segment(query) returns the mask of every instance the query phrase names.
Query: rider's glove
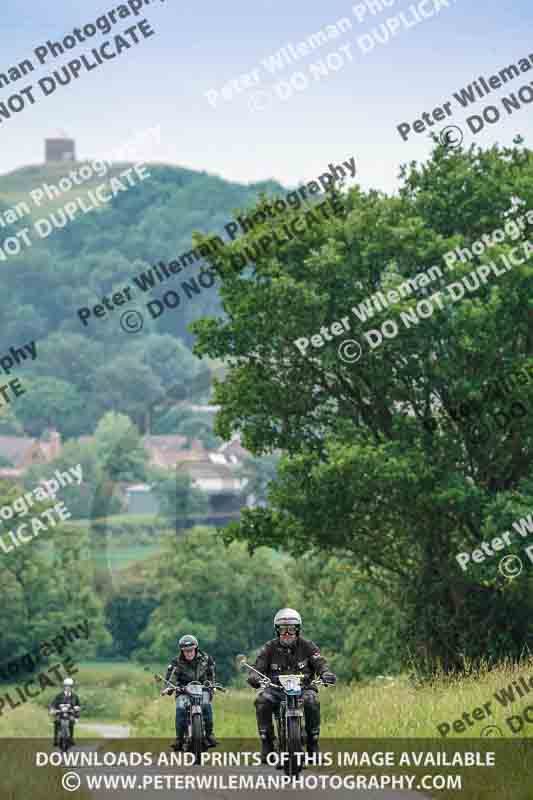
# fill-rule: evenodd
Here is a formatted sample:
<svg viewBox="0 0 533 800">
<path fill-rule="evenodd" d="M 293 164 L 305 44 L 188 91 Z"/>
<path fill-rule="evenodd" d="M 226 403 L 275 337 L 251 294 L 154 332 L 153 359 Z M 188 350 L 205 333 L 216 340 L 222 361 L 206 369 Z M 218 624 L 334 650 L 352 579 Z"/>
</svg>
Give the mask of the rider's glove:
<svg viewBox="0 0 533 800">
<path fill-rule="evenodd" d="M 173 690 L 173 689 L 169 687 L 165 687 L 161 692 L 161 696 L 168 695 L 172 694 Z"/>
<path fill-rule="evenodd" d="M 260 688 L 261 684 L 261 683 L 260 679 L 256 676 L 249 676 L 248 681 L 249 685 L 256 689 Z"/>
<path fill-rule="evenodd" d="M 332 685 L 336 683 L 337 678 L 335 674 L 331 672 L 327 671 L 322 673 L 320 677 L 325 684 L 330 684 Z"/>
</svg>

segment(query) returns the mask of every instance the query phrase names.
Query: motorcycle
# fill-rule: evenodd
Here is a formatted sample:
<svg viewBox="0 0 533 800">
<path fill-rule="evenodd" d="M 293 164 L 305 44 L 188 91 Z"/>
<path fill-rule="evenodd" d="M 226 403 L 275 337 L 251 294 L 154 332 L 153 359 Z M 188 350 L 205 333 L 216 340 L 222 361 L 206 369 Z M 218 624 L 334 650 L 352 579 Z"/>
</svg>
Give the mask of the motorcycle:
<svg viewBox="0 0 533 800">
<path fill-rule="evenodd" d="M 218 691 L 224 692 L 227 690 L 219 684 L 203 683 L 193 680 L 183 687 L 178 686 L 157 674 L 153 677 L 159 682 L 163 682 L 178 694 L 184 694 L 189 700 L 186 706 L 186 732 L 184 738 L 184 751 L 193 753 L 195 757 L 195 764 L 201 764 L 201 754 L 209 748 L 204 744 L 205 736 L 204 722 L 202 711 L 202 695 L 205 688 L 213 692 Z"/>
<path fill-rule="evenodd" d="M 279 675 L 280 684 L 274 683 L 266 676 L 247 663 L 244 657 L 238 657 L 238 663 L 257 674 L 261 679 L 261 689 L 271 687 L 284 693 L 278 708 L 274 715 L 277 731 L 277 750 L 279 759 L 283 766 L 285 774 L 289 776 L 297 776 L 303 768 L 304 756 L 304 733 L 303 690 L 301 681 L 305 677 L 303 674 Z M 309 686 L 326 687 L 330 685 L 318 678 L 310 682 Z"/>
<path fill-rule="evenodd" d="M 58 745 L 62 752 L 67 752 L 72 745 L 72 740 L 70 736 L 70 722 L 77 720 L 77 714 L 80 710 L 80 706 L 73 706 L 67 703 L 60 704 L 58 709 L 52 709 L 50 713 L 54 716 L 56 715 L 59 720 Z"/>
</svg>

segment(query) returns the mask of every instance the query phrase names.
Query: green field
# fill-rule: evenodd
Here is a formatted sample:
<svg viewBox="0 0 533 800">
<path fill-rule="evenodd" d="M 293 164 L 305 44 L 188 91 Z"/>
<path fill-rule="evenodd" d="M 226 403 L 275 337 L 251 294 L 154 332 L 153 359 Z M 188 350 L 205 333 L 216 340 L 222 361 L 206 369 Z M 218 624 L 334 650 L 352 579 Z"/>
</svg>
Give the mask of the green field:
<svg viewBox="0 0 533 800">
<path fill-rule="evenodd" d="M 89 551 L 86 552 L 84 558 L 91 561 L 97 566 L 107 564 L 112 572 L 126 569 L 134 564 L 144 561 L 159 554 L 163 549 L 156 544 L 150 545 L 117 545 L 108 548 L 105 552 L 101 552 L 93 556 Z M 45 552 L 49 563 L 53 563 L 54 559 L 54 550 L 52 546 Z"/>
<path fill-rule="evenodd" d="M 113 547 L 109 547 L 106 553 L 102 553 L 94 558 L 95 563 L 108 563 L 112 570 L 119 569 L 125 569 L 134 564 L 157 555 L 163 550 L 159 545 L 133 545 L 121 547 L 119 546 Z"/>
</svg>

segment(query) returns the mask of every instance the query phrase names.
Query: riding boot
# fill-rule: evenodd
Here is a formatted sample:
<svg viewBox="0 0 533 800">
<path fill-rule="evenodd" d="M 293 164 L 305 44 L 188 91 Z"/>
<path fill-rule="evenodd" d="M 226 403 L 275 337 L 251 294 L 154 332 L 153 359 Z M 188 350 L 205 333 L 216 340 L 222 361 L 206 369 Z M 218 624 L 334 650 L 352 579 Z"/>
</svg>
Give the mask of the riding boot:
<svg viewBox="0 0 533 800">
<path fill-rule="evenodd" d="M 171 745 L 171 749 L 172 749 L 176 752 L 183 752 L 184 741 L 183 737 L 176 737 L 176 739 L 175 743 Z"/>
<path fill-rule="evenodd" d="M 70 723 L 69 724 L 69 734 L 71 745 L 71 746 L 75 746 L 74 735 L 74 723 L 72 722 Z"/>
<path fill-rule="evenodd" d="M 213 732 L 213 722 L 205 721 L 205 742 L 208 747 L 216 747 L 218 744 L 218 742 L 215 738 Z"/>
<path fill-rule="evenodd" d="M 267 757 L 270 753 L 274 751 L 273 730 L 269 729 L 259 728 L 259 734 L 261 741 L 261 764 L 267 764 Z"/>
<path fill-rule="evenodd" d="M 313 756 L 314 754 L 318 754 L 319 750 L 318 742 L 320 733 L 320 706 L 314 693 L 310 692 L 308 695 L 308 702 L 304 705 L 306 737 L 307 743 L 307 752 L 309 756 Z"/>
<path fill-rule="evenodd" d="M 320 753 L 318 739 L 318 735 L 311 734 L 307 734 L 307 754 L 310 756 Z"/>
</svg>

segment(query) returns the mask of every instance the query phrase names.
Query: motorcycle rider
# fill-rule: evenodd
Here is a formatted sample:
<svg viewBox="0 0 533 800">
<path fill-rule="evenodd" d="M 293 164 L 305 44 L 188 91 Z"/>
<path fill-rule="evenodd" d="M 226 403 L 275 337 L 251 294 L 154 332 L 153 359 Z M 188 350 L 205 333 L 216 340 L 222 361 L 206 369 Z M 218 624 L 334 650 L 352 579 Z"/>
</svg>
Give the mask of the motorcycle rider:
<svg viewBox="0 0 533 800">
<path fill-rule="evenodd" d="M 218 743 L 214 736 L 213 712 L 211 702 L 213 693 L 208 686 L 215 683 L 215 660 L 205 652 L 200 650 L 198 640 L 193 635 L 184 635 L 178 640 L 179 656 L 174 658 L 168 666 L 165 678 L 178 686 L 182 687 L 192 681 L 198 681 L 204 684 L 208 684 L 202 695 L 202 708 L 205 731 L 205 742 L 208 747 L 215 747 Z M 177 752 L 182 751 L 186 722 L 186 709 L 191 700 L 184 694 L 176 694 L 176 741 L 172 748 Z M 168 686 L 161 691 L 161 695 L 171 695 L 175 690 Z"/>
<path fill-rule="evenodd" d="M 277 637 L 265 643 L 259 652 L 254 665 L 255 669 L 269 677 L 272 682 L 279 684 L 279 674 L 303 673 L 305 677 L 302 682 L 303 694 L 303 705 L 308 755 L 318 754 L 318 742 L 320 731 L 320 706 L 317 696 L 318 689 L 309 685 L 317 675 L 327 684 L 333 684 L 337 681 L 334 673 L 330 672 L 326 661 L 315 643 L 300 636 L 302 622 L 300 614 L 293 609 L 283 608 L 276 613 L 274 620 L 274 626 Z M 272 720 L 273 711 L 278 710 L 284 692 L 265 685 L 259 676 L 251 672 L 247 682 L 254 688 L 262 688 L 255 701 L 257 723 L 261 744 L 262 763 L 266 763 L 267 755 L 274 750 L 274 734 Z"/>
<path fill-rule="evenodd" d="M 50 713 L 58 711 L 60 704 L 67 704 L 71 705 L 74 713 L 75 719 L 78 720 L 80 715 L 80 700 L 78 695 L 74 693 L 73 689 L 74 681 L 70 678 L 66 678 L 63 682 L 63 691 L 56 695 L 48 707 Z M 55 713 L 54 716 L 54 740 L 53 745 L 58 747 L 58 738 L 60 723 Z M 75 721 L 72 718 L 69 723 L 69 733 L 72 745 L 76 745 L 73 737 Z"/>
</svg>

